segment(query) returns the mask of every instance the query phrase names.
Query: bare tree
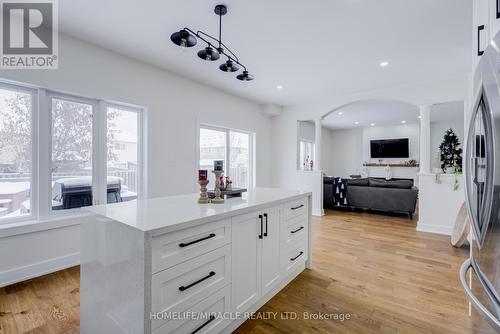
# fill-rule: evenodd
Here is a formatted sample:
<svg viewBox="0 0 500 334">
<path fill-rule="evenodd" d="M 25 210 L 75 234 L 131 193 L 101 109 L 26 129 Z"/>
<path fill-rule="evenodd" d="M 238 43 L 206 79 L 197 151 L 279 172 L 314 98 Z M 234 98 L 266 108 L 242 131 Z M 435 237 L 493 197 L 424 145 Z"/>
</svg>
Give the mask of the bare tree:
<svg viewBox="0 0 500 334">
<path fill-rule="evenodd" d="M 90 105 L 69 101 L 52 99 L 52 172 L 58 172 L 65 168 L 80 169 L 90 166 L 92 157 L 92 109 Z M 13 97 L 5 100 L 7 108 L 0 110 L 0 153 L 7 153 L 14 156 L 14 168 L 20 172 L 29 172 L 31 160 L 31 96 L 26 94 L 17 94 Z M 108 146 L 108 159 L 114 159 L 116 155 L 113 143 L 115 136 L 115 131 L 107 130 Z M 112 128 L 113 122 L 118 113 L 110 110 L 107 114 L 108 123 Z"/>
</svg>

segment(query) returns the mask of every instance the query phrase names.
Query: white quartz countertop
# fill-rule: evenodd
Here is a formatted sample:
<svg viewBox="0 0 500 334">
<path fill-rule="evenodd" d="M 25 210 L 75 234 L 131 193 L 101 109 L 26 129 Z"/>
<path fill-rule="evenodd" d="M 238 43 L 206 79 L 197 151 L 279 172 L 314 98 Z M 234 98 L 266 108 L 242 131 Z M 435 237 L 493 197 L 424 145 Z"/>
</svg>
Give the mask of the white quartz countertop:
<svg viewBox="0 0 500 334">
<path fill-rule="evenodd" d="M 191 194 L 149 199 L 88 207 L 89 211 L 133 227 L 144 232 L 159 232 L 163 233 L 221 218 L 229 217 L 233 215 L 263 208 L 310 195 L 310 192 L 289 190 L 274 188 L 258 188 L 251 188 L 240 197 L 230 198 L 221 204 L 197 204 L 198 194 Z"/>
</svg>

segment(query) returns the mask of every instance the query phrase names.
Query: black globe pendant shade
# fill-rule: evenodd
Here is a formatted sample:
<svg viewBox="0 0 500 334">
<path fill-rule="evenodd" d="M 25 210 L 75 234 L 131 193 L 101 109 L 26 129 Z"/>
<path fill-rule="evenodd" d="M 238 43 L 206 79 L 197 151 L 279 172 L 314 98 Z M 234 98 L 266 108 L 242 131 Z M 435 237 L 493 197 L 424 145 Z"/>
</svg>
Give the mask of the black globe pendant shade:
<svg viewBox="0 0 500 334">
<path fill-rule="evenodd" d="M 238 75 L 237 78 L 239 80 L 246 81 L 250 81 L 254 79 L 254 77 L 245 70 L 244 72 L 243 70 L 243 73 Z"/>
<path fill-rule="evenodd" d="M 239 67 L 230 60 L 227 60 L 223 65 L 222 63 L 219 67 L 220 69 L 221 70 L 225 72 L 234 72 L 238 71 Z"/>
<path fill-rule="evenodd" d="M 199 57 L 204 60 L 210 61 L 214 61 L 219 59 L 220 57 L 220 53 L 209 46 L 205 48 L 205 49 L 198 52 L 198 57 Z"/>
<path fill-rule="evenodd" d="M 192 47 L 196 45 L 197 41 L 195 37 L 186 30 L 184 29 L 183 29 L 178 32 L 173 33 L 170 38 L 173 43 L 179 46 L 184 47 Z"/>
</svg>

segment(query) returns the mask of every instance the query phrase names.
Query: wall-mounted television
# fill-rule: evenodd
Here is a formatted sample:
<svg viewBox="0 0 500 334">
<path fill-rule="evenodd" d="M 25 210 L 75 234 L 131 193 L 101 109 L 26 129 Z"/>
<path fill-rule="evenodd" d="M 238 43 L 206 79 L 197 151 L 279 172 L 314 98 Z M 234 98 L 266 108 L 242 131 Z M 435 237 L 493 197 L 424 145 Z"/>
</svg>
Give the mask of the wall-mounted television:
<svg viewBox="0 0 500 334">
<path fill-rule="evenodd" d="M 401 139 L 394 139 L 372 140 L 370 142 L 370 148 L 371 158 L 409 158 L 409 138 L 403 138 Z"/>
</svg>

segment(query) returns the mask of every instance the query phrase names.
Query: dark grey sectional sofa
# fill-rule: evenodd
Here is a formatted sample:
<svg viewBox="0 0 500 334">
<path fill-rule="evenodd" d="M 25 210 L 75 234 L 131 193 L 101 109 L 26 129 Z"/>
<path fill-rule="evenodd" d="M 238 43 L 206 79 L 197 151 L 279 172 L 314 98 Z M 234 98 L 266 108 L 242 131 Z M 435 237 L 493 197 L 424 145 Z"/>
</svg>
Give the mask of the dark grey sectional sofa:
<svg viewBox="0 0 500 334">
<path fill-rule="evenodd" d="M 418 195 L 418 188 L 414 186 L 413 180 L 405 179 L 397 179 L 387 180 L 379 178 L 347 179 L 347 204 L 338 206 L 334 204 L 335 178 L 324 177 L 324 207 L 333 209 L 338 208 L 353 208 L 377 210 L 391 212 L 406 213 L 412 218 L 415 211 Z"/>
</svg>

